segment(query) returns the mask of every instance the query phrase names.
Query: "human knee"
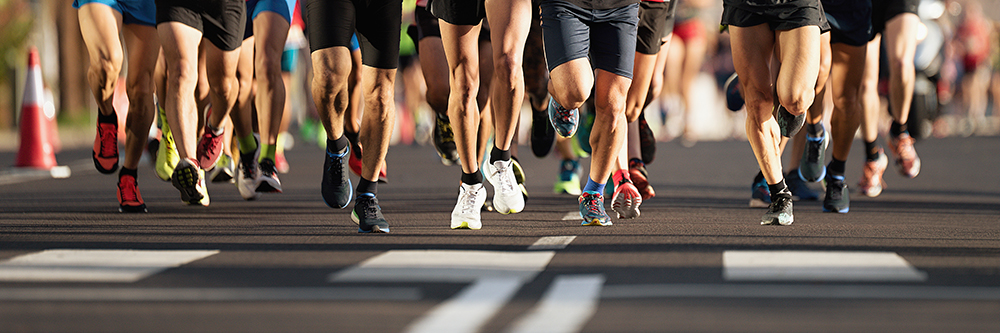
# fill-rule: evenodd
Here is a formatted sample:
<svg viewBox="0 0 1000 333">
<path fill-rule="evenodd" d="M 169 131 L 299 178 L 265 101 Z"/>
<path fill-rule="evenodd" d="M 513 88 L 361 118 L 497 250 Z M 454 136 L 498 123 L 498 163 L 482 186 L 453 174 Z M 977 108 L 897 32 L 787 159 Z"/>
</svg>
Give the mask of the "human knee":
<svg viewBox="0 0 1000 333">
<path fill-rule="evenodd" d="M 494 74 L 498 83 L 503 84 L 507 86 L 514 87 L 519 84 L 523 84 L 523 77 L 521 57 L 511 53 L 503 53 L 501 56 L 494 60 Z"/>
<path fill-rule="evenodd" d="M 461 64 L 452 70 L 450 81 L 451 93 L 453 97 L 464 103 L 474 102 L 478 94 L 480 83 L 478 70 L 474 69 L 479 67 L 477 65 Z"/>
<path fill-rule="evenodd" d="M 779 103 L 790 113 L 794 115 L 804 114 L 812 104 L 815 96 L 815 93 L 811 87 L 808 89 L 798 88 L 782 89 L 778 88 L 778 95 Z"/>
</svg>

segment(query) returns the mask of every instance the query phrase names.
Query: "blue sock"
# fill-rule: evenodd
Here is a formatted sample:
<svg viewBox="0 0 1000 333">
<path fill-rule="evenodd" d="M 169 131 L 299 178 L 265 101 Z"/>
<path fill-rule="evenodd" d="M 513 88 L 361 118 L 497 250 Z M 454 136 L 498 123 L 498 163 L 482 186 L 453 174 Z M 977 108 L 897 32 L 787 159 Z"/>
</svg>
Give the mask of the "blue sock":
<svg viewBox="0 0 1000 333">
<path fill-rule="evenodd" d="M 603 193 L 605 188 L 605 183 L 597 183 L 588 177 L 588 181 L 583 190 L 585 192 L 589 192 L 591 191 L 604 194 Z"/>
</svg>

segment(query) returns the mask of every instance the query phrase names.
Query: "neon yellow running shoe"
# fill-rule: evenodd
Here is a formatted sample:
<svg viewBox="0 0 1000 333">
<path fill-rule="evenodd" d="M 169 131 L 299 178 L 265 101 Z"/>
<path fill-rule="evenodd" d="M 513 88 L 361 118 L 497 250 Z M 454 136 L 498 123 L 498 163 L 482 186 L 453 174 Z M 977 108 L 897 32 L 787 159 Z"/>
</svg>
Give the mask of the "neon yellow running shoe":
<svg viewBox="0 0 1000 333">
<path fill-rule="evenodd" d="M 172 174 L 180 159 L 176 149 L 176 145 L 172 137 L 172 133 L 168 124 L 165 119 L 165 112 L 163 108 L 159 108 L 159 113 L 161 128 L 161 139 L 155 162 L 155 171 L 158 177 L 164 181 L 170 181 Z"/>
</svg>

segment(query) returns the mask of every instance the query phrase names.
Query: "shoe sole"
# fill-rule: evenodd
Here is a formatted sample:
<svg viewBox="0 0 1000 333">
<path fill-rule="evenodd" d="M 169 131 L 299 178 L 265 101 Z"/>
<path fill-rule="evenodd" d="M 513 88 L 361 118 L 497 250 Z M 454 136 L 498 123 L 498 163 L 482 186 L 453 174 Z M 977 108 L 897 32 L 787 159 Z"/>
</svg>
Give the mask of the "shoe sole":
<svg viewBox="0 0 1000 333">
<path fill-rule="evenodd" d="M 602 224 L 599 219 L 594 219 L 590 222 L 586 221 L 582 222 L 581 225 L 586 226 L 610 226 L 614 224 L 610 221 L 606 222 L 607 223 Z"/>
<path fill-rule="evenodd" d="M 848 207 L 841 209 L 832 209 L 828 207 L 823 207 L 823 212 L 830 213 L 842 213 L 840 214 L 848 213 L 850 208 Z"/>
<path fill-rule="evenodd" d="M 794 220 L 795 219 L 791 218 L 785 223 L 782 223 L 779 218 L 773 218 L 769 221 L 763 221 L 762 220 L 761 225 L 778 225 L 787 226 L 792 224 Z"/>
<path fill-rule="evenodd" d="M 206 205 L 201 203 L 205 196 L 197 191 L 197 180 L 198 172 L 193 166 L 187 168 L 175 170 L 175 173 L 179 171 L 182 172 L 192 172 L 190 178 L 195 180 L 190 184 L 181 184 L 181 181 L 176 178 L 172 177 L 172 182 L 175 188 L 177 188 L 181 193 L 182 201 L 188 204 L 195 205 Z"/>
<path fill-rule="evenodd" d="M 119 210 L 119 212 L 124 213 L 146 213 L 148 212 L 145 205 L 143 204 L 144 205 L 136 206 L 132 206 L 120 205 Z"/>
<path fill-rule="evenodd" d="M 464 229 L 477 230 L 481 229 L 481 227 L 475 228 L 471 227 L 469 223 L 467 222 L 462 222 L 458 225 L 453 225 L 452 224 L 451 229 Z"/>
</svg>

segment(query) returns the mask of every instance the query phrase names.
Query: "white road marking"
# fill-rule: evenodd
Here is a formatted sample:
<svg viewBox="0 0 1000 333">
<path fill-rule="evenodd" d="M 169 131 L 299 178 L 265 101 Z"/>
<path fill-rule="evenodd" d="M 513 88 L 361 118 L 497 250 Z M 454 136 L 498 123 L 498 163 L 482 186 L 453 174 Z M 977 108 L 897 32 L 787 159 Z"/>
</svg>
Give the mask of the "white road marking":
<svg viewBox="0 0 1000 333">
<path fill-rule="evenodd" d="M 573 211 L 566 213 L 562 218 L 563 221 L 572 220 L 583 220 L 583 219 L 579 211 Z"/>
<path fill-rule="evenodd" d="M 178 266 L 216 254 L 219 250 L 94 250 L 72 249 L 51 249 L 19 256 L 0 262 L 0 281 L 55 282 L 134 282 L 167 269 Z"/>
<path fill-rule="evenodd" d="M 601 275 L 562 275 L 557 277 L 538 303 L 532 310 L 513 325 L 510 333 L 531 333 L 535 332 L 544 333 L 579 332 L 596 311 L 601 291 L 605 278 Z"/>
<path fill-rule="evenodd" d="M 569 245 L 574 239 L 575 241 L 576 236 L 546 236 L 548 237 L 543 237 L 538 240 L 532 245 L 528 247 L 528 250 L 554 250 L 563 249 Z"/>
<path fill-rule="evenodd" d="M 723 276 L 728 281 L 910 281 L 924 281 L 927 277 L 926 273 L 917 270 L 904 259 L 895 253 L 891 252 L 797 251 L 725 251 L 723 255 Z"/>
<path fill-rule="evenodd" d="M 0 301 L 109 301 L 132 302 L 166 302 L 265 301 L 324 301 L 357 300 L 415 301 L 421 299 L 421 292 L 416 288 L 376 288 L 372 287 L 332 288 L 325 288 L 0 288 Z"/>
<path fill-rule="evenodd" d="M 549 251 L 515 252 L 456 250 L 391 250 L 366 260 L 355 266 L 329 276 L 329 282 L 403 281 L 426 282 L 472 282 L 482 278 L 492 277 L 501 278 L 517 278 L 523 280 L 530 280 L 547 265 L 555 252 Z"/>
<path fill-rule="evenodd" d="M 411 325 L 406 331 L 412 333 L 467 332 L 478 332 L 482 325 L 506 304 L 523 284 L 523 280 L 515 277 L 505 278 L 482 278 L 463 290 L 450 299 L 438 305 Z"/>
<path fill-rule="evenodd" d="M 602 293 L 602 298 L 729 298 L 808 299 L 891 299 L 914 300 L 982 300 L 993 301 L 1000 300 L 1000 288 L 996 287 L 917 286 L 907 285 L 849 285 L 805 284 L 642 284 L 638 285 L 615 285 L 605 286 Z"/>
</svg>

